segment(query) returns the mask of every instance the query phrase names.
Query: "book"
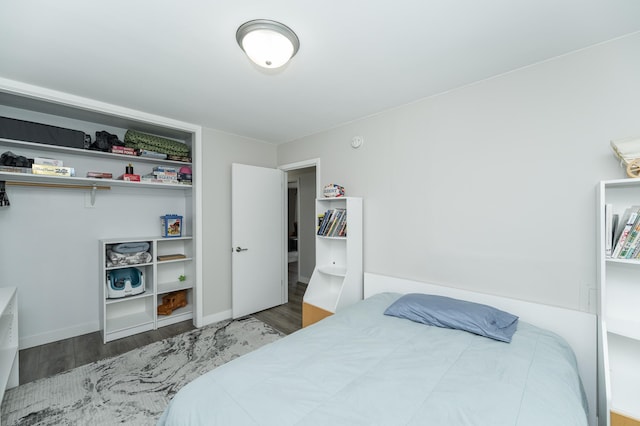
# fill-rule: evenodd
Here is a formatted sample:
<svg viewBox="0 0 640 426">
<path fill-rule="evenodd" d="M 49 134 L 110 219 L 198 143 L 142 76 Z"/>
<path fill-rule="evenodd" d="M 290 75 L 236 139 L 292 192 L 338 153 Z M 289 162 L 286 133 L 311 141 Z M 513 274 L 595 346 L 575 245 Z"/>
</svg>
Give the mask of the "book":
<svg viewBox="0 0 640 426">
<path fill-rule="evenodd" d="M 42 175 L 65 176 L 69 177 L 71 176 L 75 176 L 75 172 L 74 168 L 70 167 L 55 166 L 43 164 L 32 164 L 32 173 L 35 174 Z"/>
<path fill-rule="evenodd" d="M 634 225 L 640 208 L 639 206 L 633 206 L 626 209 L 621 222 L 618 233 L 619 236 L 616 244 L 613 250 L 612 258 L 617 258 L 624 247 L 624 244 L 627 238 L 629 233 Z"/>
<path fill-rule="evenodd" d="M 327 210 L 323 216 L 323 219 L 321 224 L 320 225 L 317 235 L 323 236 L 326 227 L 331 218 L 332 210 Z"/>
<path fill-rule="evenodd" d="M 148 150 L 143 149 L 139 151 L 139 156 L 144 157 L 148 157 L 161 159 L 165 159 L 167 158 L 167 154 L 157 152 Z"/>
<path fill-rule="evenodd" d="M 338 222 L 339 223 L 344 212 L 343 210 L 336 210 L 336 213 L 327 231 L 326 235 L 331 237 L 335 236 L 335 232 L 337 227 Z"/>
<path fill-rule="evenodd" d="M 158 255 L 157 258 L 158 261 L 164 261 L 181 259 L 185 259 L 187 257 L 183 254 L 169 254 L 167 255 Z"/>
<path fill-rule="evenodd" d="M 338 231 L 337 236 L 342 237 L 346 237 L 347 214 L 347 213 L 345 210 L 345 214 L 344 214 Z"/>
<path fill-rule="evenodd" d="M 137 153 L 136 149 L 130 147 L 120 146 L 113 146 L 110 148 L 110 152 L 118 154 L 127 155 L 137 156 L 138 153 Z"/>
<path fill-rule="evenodd" d="M 85 175 L 89 178 L 97 178 L 112 179 L 113 176 L 112 173 L 104 172 L 94 172 L 90 171 Z"/>
<path fill-rule="evenodd" d="M 140 175 L 134 174 L 129 174 L 125 173 L 118 178 L 120 180 L 138 182 L 140 182 L 141 178 Z"/>
<path fill-rule="evenodd" d="M 63 160 L 56 159 L 43 157 L 34 157 L 34 164 L 43 165 L 47 165 L 61 167 L 63 166 Z"/>
<path fill-rule="evenodd" d="M 613 214 L 612 210 L 613 208 L 612 204 L 605 204 L 605 256 L 610 258 L 612 253 L 613 239 Z"/>
<path fill-rule="evenodd" d="M 318 235 L 324 236 L 328 237 L 335 236 L 334 232 L 337 232 L 336 228 L 339 222 L 341 217 L 346 213 L 345 209 L 335 208 L 337 209 L 328 210 L 325 214 L 325 219 L 323 225 L 318 233 Z"/>
<path fill-rule="evenodd" d="M 639 238 L 638 235 L 640 232 L 640 214 L 638 214 L 633 225 L 630 229 L 626 239 L 623 247 L 622 247 L 618 256 L 620 258 L 629 258 L 635 249 L 637 243 Z"/>
</svg>

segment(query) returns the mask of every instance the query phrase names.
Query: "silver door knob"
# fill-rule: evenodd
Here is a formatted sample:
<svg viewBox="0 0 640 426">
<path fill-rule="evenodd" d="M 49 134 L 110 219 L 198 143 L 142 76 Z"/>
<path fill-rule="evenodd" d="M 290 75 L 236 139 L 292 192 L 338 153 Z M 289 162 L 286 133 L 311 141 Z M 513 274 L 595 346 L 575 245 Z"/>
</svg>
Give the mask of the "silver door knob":
<svg viewBox="0 0 640 426">
<path fill-rule="evenodd" d="M 238 246 L 238 247 L 235 248 L 235 251 L 238 252 L 246 251 L 249 249 L 245 248 L 242 248 Z"/>
</svg>

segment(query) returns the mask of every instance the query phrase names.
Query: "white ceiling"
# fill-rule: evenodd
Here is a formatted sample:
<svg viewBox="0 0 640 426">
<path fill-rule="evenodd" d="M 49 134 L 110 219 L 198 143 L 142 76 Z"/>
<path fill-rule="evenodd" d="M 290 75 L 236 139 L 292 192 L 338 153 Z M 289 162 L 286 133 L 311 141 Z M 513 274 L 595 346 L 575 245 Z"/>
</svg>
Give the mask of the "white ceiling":
<svg viewBox="0 0 640 426">
<path fill-rule="evenodd" d="M 0 77 L 16 80 L 274 143 L 282 143 L 343 124 L 350 121 L 636 31 L 640 31 L 640 0 L 326 0 L 313 2 L 304 0 L 205 0 L 0 0 Z M 291 27 L 300 38 L 301 49 L 289 64 L 278 72 L 266 73 L 250 63 L 235 41 L 235 31 L 243 22 L 260 18 L 277 20 Z"/>
</svg>

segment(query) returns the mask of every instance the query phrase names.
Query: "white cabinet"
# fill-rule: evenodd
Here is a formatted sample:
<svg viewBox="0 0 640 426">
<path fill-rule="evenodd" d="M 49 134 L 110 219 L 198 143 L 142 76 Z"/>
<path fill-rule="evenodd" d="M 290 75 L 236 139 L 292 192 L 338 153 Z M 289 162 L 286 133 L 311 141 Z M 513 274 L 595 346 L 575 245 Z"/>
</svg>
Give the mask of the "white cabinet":
<svg viewBox="0 0 640 426">
<path fill-rule="evenodd" d="M 607 230 L 605 210 L 610 206 L 613 214 L 618 215 L 621 221 L 626 209 L 635 206 L 640 206 L 640 179 L 625 179 L 600 182 L 598 190 L 598 261 L 600 332 L 599 340 L 600 360 L 599 382 L 600 396 L 600 416 L 609 420 L 609 411 L 627 416 L 640 422 L 640 259 L 636 258 L 623 259 L 612 258 L 606 254 Z"/>
<path fill-rule="evenodd" d="M 18 386 L 19 382 L 19 365 L 18 342 L 18 324 L 17 301 L 17 292 L 15 287 L 4 287 L 0 289 L 0 400 L 1 402 L 6 389 Z"/>
<path fill-rule="evenodd" d="M 303 326 L 309 325 L 333 313 L 362 299 L 363 295 L 362 221 L 362 199 L 355 197 L 340 197 L 336 198 L 325 198 L 316 200 L 316 214 L 321 215 L 330 215 L 334 212 L 338 213 L 340 221 L 340 215 L 346 213 L 346 232 L 340 232 L 340 223 L 336 223 L 333 229 L 328 232 L 320 230 L 321 235 L 316 235 L 316 265 L 303 299 Z"/>
<path fill-rule="evenodd" d="M 100 240 L 100 300 L 101 326 L 104 343 L 117 339 L 194 318 L 194 294 L 195 280 L 192 236 L 171 238 L 151 237 Z M 137 268 L 144 278 L 144 292 L 122 297 L 108 293 L 109 276 L 115 277 L 118 271 L 127 271 L 127 268 Z M 138 243 L 148 245 L 149 260 L 140 256 L 140 263 L 113 264 L 109 254 L 114 247 L 123 244 L 133 245 Z M 158 306 L 163 304 L 163 296 L 176 291 L 185 291 L 187 304 L 174 310 L 168 315 L 158 315 Z"/>
</svg>

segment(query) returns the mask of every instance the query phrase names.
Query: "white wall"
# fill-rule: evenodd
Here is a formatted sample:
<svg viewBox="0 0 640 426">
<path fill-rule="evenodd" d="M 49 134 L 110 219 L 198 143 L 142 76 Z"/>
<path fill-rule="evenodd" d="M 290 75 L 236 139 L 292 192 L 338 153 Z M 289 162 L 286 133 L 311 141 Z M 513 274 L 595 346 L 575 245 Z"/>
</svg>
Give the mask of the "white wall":
<svg viewBox="0 0 640 426">
<path fill-rule="evenodd" d="M 276 167 L 276 149 L 274 145 L 263 142 L 226 133 L 212 129 L 203 129 L 202 157 L 203 161 L 203 226 L 202 238 L 203 244 L 203 312 L 205 324 L 231 317 L 231 163 L 237 163 L 267 167 Z M 259 220 L 260 212 L 256 212 L 256 220 Z"/>
<path fill-rule="evenodd" d="M 640 135 L 640 34 L 635 34 L 413 103 L 278 147 L 278 164 L 286 164 L 318 156 L 322 162 L 322 185 L 335 182 L 344 186 L 348 195 L 364 197 L 364 270 L 433 282 L 583 310 L 595 310 L 595 304 L 588 306 L 589 289 L 595 287 L 595 186 L 599 180 L 624 177 L 609 147 L 610 139 Z M 356 151 L 349 146 L 354 135 L 364 136 L 364 145 Z"/>
</svg>

